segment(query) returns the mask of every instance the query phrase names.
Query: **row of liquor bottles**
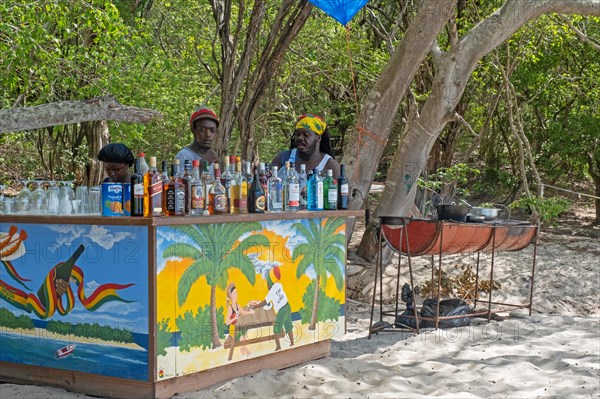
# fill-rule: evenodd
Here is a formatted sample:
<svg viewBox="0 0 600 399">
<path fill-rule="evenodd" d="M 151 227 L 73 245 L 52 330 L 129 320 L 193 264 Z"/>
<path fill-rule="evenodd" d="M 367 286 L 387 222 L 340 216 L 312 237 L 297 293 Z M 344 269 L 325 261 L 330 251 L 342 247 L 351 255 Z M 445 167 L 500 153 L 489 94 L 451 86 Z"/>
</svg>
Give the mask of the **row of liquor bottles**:
<svg viewBox="0 0 600 399">
<path fill-rule="evenodd" d="M 313 211 L 343 209 L 348 209 L 348 201 L 349 187 L 344 165 L 341 165 L 341 174 L 337 180 L 333 178 L 331 169 L 319 174 L 317 170 L 305 171 L 305 165 L 300 165 L 301 173 L 297 172 L 294 164 L 287 162 L 281 170 L 276 166 L 270 168 L 263 163 L 255 166 L 253 171 L 250 163 L 241 161 L 240 157 L 228 156 L 224 158 L 223 167 L 217 162 L 212 164 L 212 169 L 205 160 L 201 169 L 199 160 L 185 161 L 181 172 L 179 160 L 175 159 L 170 168 L 164 160 L 162 164 L 162 172 L 158 171 L 155 157 L 150 157 L 150 164 L 146 173 L 141 172 L 145 161 L 143 157 L 136 159 L 130 185 L 131 195 L 130 216 L 165 216 L 237 214 L 307 210 Z"/>
</svg>

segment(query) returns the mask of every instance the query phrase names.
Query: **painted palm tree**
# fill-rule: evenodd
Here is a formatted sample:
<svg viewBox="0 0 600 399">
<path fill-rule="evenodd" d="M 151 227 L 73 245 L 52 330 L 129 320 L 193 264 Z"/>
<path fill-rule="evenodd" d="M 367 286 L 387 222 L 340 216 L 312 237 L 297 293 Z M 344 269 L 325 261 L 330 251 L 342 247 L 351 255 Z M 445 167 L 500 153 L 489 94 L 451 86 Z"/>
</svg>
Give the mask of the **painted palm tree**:
<svg viewBox="0 0 600 399">
<path fill-rule="evenodd" d="M 239 269 L 252 285 L 255 281 L 256 275 L 251 259 L 244 253 L 250 248 L 256 246 L 269 246 L 269 240 L 263 235 L 248 235 L 249 233 L 262 230 L 261 224 L 257 222 L 246 223 L 202 224 L 193 225 L 173 226 L 175 231 L 186 235 L 191 240 L 192 244 L 180 242 L 170 245 L 163 253 L 163 259 L 174 256 L 193 259 L 193 263 L 184 271 L 178 283 L 177 296 L 179 306 L 184 304 L 194 283 L 204 276 L 211 289 L 210 298 L 210 310 L 212 341 L 212 347 L 216 348 L 222 345 L 218 333 L 216 313 L 216 287 L 225 289 L 228 279 L 228 269 L 233 268 Z"/>
<path fill-rule="evenodd" d="M 311 266 L 313 266 L 316 276 L 314 296 L 311 319 L 309 326 L 309 330 L 314 330 L 317 322 L 317 313 L 319 301 L 319 293 L 321 285 L 325 288 L 328 273 L 332 275 L 338 289 L 343 289 L 344 278 L 342 270 L 345 260 L 345 251 L 346 239 L 344 233 L 335 233 L 345 222 L 345 218 L 328 218 L 320 223 L 315 222 L 315 219 L 309 219 L 309 228 L 301 223 L 296 223 L 292 226 L 296 231 L 304 236 L 307 242 L 299 244 L 293 250 L 291 259 L 295 262 L 298 258 L 302 257 L 298 265 L 296 272 L 297 279 Z"/>
</svg>

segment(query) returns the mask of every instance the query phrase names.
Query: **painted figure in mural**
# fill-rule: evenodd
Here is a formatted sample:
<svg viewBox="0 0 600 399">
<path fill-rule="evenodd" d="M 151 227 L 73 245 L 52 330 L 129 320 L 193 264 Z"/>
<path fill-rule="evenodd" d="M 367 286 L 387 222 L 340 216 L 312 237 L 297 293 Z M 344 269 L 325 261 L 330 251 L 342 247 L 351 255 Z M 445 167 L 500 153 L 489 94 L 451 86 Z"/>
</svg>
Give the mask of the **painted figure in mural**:
<svg viewBox="0 0 600 399">
<path fill-rule="evenodd" d="M 291 308 L 282 286 L 279 282 L 281 276 L 280 267 L 276 266 L 271 269 L 266 277 L 267 283 L 269 290 L 265 299 L 261 301 L 250 301 L 250 306 L 254 309 L 262 307 L 269 309 L 273 306 L 276 313 L 275 324 L 274 322 L 273 333 L 282 337 L 287 333 L 290 341 L 290 346 L 294 346 L 293 326 L 292 321 Z M 278 340 L 276 340 L 277 345 L 275 351 L 279 351 L 281 348 Z"/>
<path fill-rule="evenodd" d="M 104 171 L 108 177 L 102 182 L 116 182 L 125 183 L 130 181 L 129 167 L 133 165 L 134 161 L 134 157 L 132 152 L 125 144 L 119 143 L 112 143 L 103 147 L 99 152 L 97 156 L 98 160 L 103 162 Z"/>
<path fill-rule="evenodd" d="M 180 165 L 184 165 L 185 160 L 199 160 L 200 162 L 207 161 L 211 164 L 218 160 L 218 156 L 212 148 L 212 143 L 216 135 L 219 124 L 219 120 L 216 113 L 212 109 L 205 107 L 201 107 L 192 113 L 190 120 L 190 127 L 193 134 L 193 142 L 189 145 L 181 149 L 175 157 L 180 160 Z"/>
<path fill-rule="evenodd" d="M 238 295 L 235 283 L 231 282 L 226 288 L 227 302 L 226 304 L 227 308 L 227 312 L 225 321 L 229 335 L 227 340 L 234 338 L 231 334 L 231 327 L 236 325 L 239 315 L 247 315 L 255 313 L 253 309 L 248 310 L 243 307 L 240 307 L 238 303 Z M 235 335 L 236 339 L 242 342 L 245 340 L 245 331 L 236 331 L 234 326 Z M 240 346 L 240 353 L 243 355 L 249 356 L 250 352 L 246 345 Z"/>
<path fill-rule="evenodd" d="M 306 171 L 311 171 L 316 168 L 320 172 L 328 169 L 332 169 L 334 179 L 338 179 L 340 172 L 340 166 L 333 156 L 327 124 L 322 117 L 309 114 L 300 116 L 295 125 L 295 129 L 291 139 L 290 149 L 279 153 L 271 163 L 281 169 L 286 161 L 294 162 L 297 171 L 300 172 L 301 164 L 305 164 Z"/>
</svg>

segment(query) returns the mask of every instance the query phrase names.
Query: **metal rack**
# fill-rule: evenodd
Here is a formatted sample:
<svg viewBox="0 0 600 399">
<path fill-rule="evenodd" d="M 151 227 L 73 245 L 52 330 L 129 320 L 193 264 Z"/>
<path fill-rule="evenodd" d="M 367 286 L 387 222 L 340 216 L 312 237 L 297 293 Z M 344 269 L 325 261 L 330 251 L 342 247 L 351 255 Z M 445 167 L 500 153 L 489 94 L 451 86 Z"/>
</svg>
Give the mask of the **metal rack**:
<svg viewBox="0 0 600 399">
<path fill-rule="evenodd" d="M 437 329 L 441 320 L 452 319 L 460 317 L 486 316 L 489 322 L 493 314 L 518 309 L 528 309 L 530 315 L 532 310 L 533 294 L 539 226 L 526 222 L 497 220 L 483 223 L 462 223 L 450 221 L 436 221 L 403 217 L 379 216 L 378 250 L 369 329 L 369 338 L 375 332 L 394 332 L 413 331 L 419 334 L 419 320 L 432 321 Z M 402 314 L 408 318 L 415 318 L 415 328 L 396 327 L 396 320 L 405 307 L 400 305 L 400 277 L 403 257 L 407 260 L 411 292 L 414 300 L 414 281 L 412 263 L 412 256 L 431 255 L 431 287 L 437 287 L 437 296 L 441 291 L 442 259 L 444 255 L 464 253 L 477 253 L 475 292 L 479 291 L 480 256 L 483 251 L 491 254 L 489 282 L 492 287 L 496 251 L 519 251 L 533 243 L 534 247 L 528 299 L 526 303 L 516 304 L 497 302 L 492 301 L 493 291 L 491 290 L 486 302 L 474 300 L 474 306 L 468 314 L 457 316 L 441 316 L 439 300 L 437 304 L 436 315 L 432 318 L 418 316 L 416 302 L 411 315 Z M 394 310 L 383 310 L 383 241 L 398 255 Z M 379 321 L 374 323 L 375 305 L 379 285 Z M 384 321 L 384 317 L 394 317 L 394 324 Z M 435 276 L 435 258 L 437 254 L 437 280 Z M 481 308 L 477 310 L 477 302 L 485 302 Z"/>
</svg>

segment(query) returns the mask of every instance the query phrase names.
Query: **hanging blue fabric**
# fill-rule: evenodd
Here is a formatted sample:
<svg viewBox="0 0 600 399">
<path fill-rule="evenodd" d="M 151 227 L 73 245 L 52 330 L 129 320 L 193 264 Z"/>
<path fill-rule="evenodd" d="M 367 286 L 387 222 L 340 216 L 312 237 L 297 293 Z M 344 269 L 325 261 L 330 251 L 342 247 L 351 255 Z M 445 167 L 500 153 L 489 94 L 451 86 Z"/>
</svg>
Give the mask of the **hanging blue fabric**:
<svg viewBox="0 0 600 399">
<path fill-rule="evenodd" d="M 345 26 L 354 16 L 367 2 L 369 0 L 309 0 L 313 5 L 321 9 L 326 13 Z"/>
</svg>

